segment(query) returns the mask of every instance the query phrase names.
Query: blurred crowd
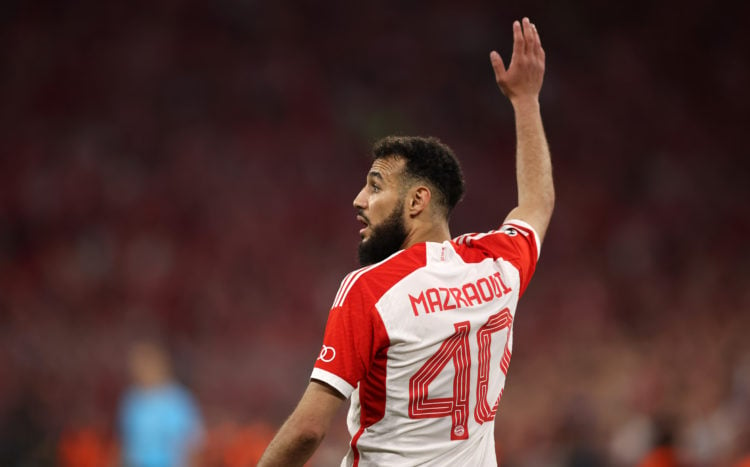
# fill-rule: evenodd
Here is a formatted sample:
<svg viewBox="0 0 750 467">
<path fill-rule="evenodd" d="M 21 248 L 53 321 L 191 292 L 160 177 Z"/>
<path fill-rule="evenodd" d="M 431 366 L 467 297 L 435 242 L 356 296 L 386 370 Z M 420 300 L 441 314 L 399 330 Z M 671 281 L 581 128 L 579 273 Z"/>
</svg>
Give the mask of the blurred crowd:
<svg viewBox="0 0 750 467">
<path fill-rule="evenodd" d="M 452 219 L 452 234 L 492 229 L 515 204 L 513 113 L 493 82 L 487 53 L 494 48 L 509 59 L 512 20 L 529 14 L 538 26 L 548 57 L 542 108 L 555 166 L 558 204 L 534 280 L 518 310 L 514 354 L 496 424 L 499 459 L 503 466 L 738 466 L 750 464 L 750 189 L 744 118 L 748 104 L 749 63 L 740 29 L 717 27 L 728 10 L 672 1 L 601 5 L 595 1 L 509 4 L 487 2 L 288 2 L 167 0 L 162 2 L 47 1 L 2 3 L 0 18 L 0 432 L 0 466 L 102 466 L 127 462 L 123 406 L 139 379 L 131 374 L 136 342 L 151 342 L 168 355 L 169 380 L 188 395 L 192 462 L 208 466 L 252 465 L 304 389 L 319 349 L 328 309 L 342 277 L 356 266 L 357 228 L 350 203 L 364 180 L 370 143 L 387 134 L 435 135 L 452 147 L 462 161 L 469 191 Z M 337 465 L 349 442 L 342 417 L 310 465 Z"/>
</svg>

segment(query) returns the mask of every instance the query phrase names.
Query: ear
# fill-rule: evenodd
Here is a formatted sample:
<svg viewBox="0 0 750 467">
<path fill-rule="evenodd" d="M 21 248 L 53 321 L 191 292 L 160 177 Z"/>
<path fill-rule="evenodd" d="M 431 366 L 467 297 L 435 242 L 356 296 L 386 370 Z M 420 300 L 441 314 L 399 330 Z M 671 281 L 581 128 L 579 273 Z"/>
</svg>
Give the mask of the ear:
<svg viewBox="0 0 750 467">
<path fill-rule="evenodd" d="M 428 208 L 431 200 L 431 191 L 426 185 L 418 185 L 410 190 L 407 206 L 407 211 L 412 218 L 417 216 Z"/>
</svg>

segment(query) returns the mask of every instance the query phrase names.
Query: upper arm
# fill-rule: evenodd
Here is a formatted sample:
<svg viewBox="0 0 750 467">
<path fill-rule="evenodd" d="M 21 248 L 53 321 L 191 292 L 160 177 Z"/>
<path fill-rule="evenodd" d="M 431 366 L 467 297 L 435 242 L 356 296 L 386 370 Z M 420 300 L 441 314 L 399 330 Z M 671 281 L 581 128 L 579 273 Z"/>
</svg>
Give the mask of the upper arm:
<svg viewBox="0 0 750 467">
<path fill-rule="evenodd" d="M 530 225 L 536 232 L 539 238 L 540 245 L 542 243 L 551 218 L 551 208 L 548 210 L 534 209 L 522 206 L 519 206 L 510 211 L 510 213 L 505 218 L 504 222 L 514 219 L 522 220 Z"/>
<path fill-rule="evenodd" d="M 309 384 L 299 403 L 290 418 L 290 422 L 294 423 L 299 430 L 303 432 L 314 433 L 322 438 L 327 430 L 333 418 L 345 400 L 344 396 L 328 385 L 322 382 L 312 380 Z"/>
<path fill-rule="evenodd" d="M 258 466 L 269 467 L 274 466 L 302 466 L 312 455 L 324 437 L 331 423 L 334 416 L 345 399 L 342 395 L 327 385 L 312 380 L 292 414 L 283 425 L 269 445 L 259 461 Z"/>
</svg>

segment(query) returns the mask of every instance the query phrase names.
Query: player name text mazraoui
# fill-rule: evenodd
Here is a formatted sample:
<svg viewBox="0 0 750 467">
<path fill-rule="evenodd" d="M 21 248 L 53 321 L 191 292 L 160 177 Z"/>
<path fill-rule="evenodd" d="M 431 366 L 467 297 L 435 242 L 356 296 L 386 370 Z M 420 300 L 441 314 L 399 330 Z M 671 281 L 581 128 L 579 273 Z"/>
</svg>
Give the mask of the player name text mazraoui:
<svg viewBox="0 0 750 467">
<path fill-rule="evenodd" d="M 506 286 L 499 272 L 492 275 L 481 278 L 473 282 L 469 282 L 459 287 L 443 287 L 429 288 L 421 291 L 415 296 L 409 294 L 409 299 L 414 316 L 426 315 L 440 311 L 445 311 L 471 307 L 500 298 L 512 291 L 510 287 Z"/>
</svg>

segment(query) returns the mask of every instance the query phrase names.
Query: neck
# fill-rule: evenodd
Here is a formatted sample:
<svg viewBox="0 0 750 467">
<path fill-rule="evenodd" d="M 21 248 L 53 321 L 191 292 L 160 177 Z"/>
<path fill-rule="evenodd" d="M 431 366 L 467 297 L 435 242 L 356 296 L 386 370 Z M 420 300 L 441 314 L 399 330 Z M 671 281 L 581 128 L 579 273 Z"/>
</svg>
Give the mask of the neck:
<svg viewBox="0 0 750 467">
<path fill-rule="evenodd" d="M 452 239 L 447 222 L 441 222 L 439 223 L 432 223 L 428 225 L 422 224 L 415 226 L 408 234 L 403 246 L 404 249 L 408 248 L 416 244 L 426 242 L 432 242 L 441 243 Z"/>
</svg>

